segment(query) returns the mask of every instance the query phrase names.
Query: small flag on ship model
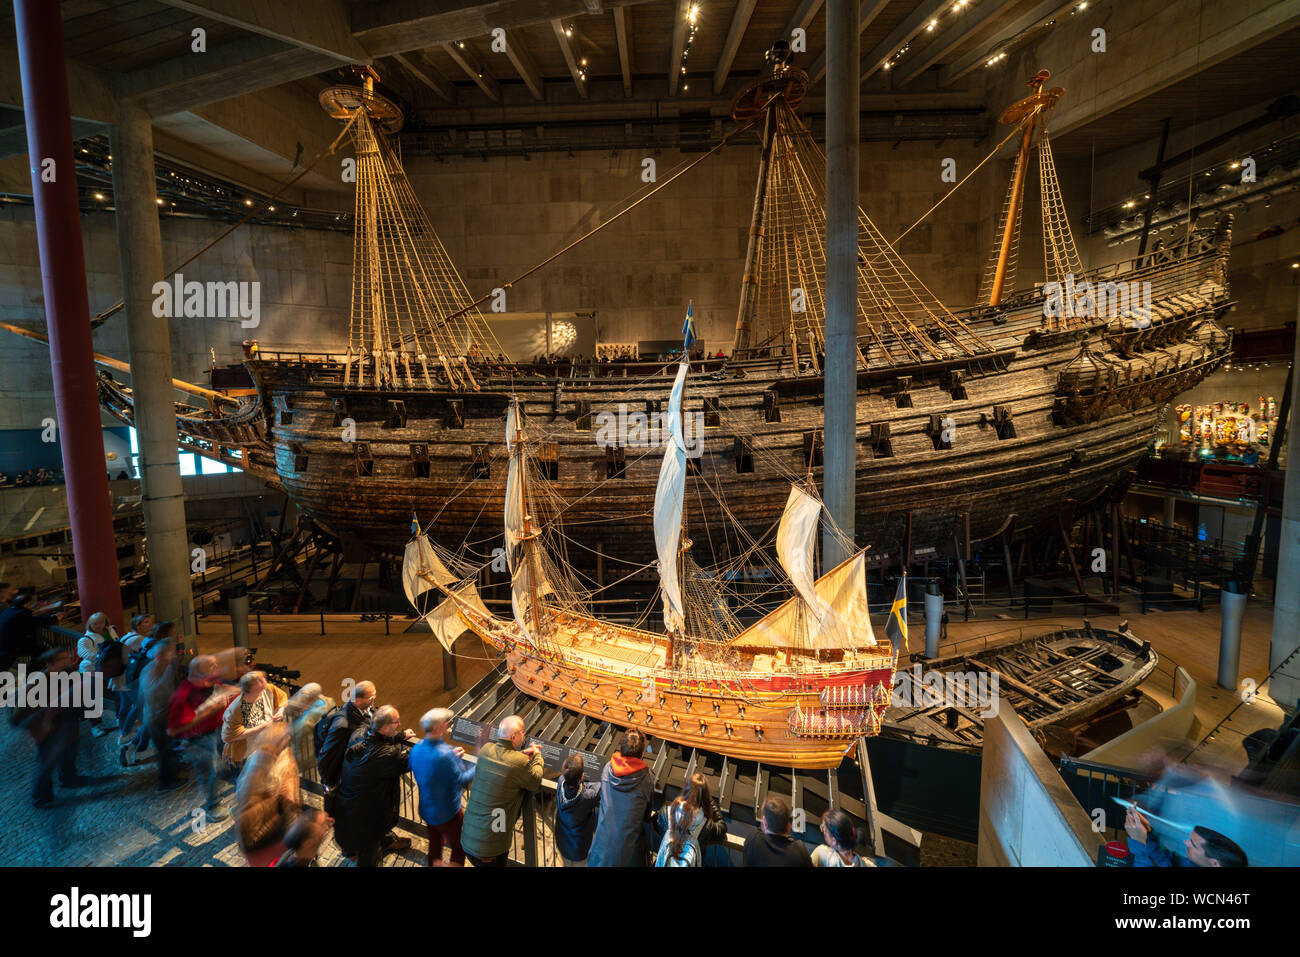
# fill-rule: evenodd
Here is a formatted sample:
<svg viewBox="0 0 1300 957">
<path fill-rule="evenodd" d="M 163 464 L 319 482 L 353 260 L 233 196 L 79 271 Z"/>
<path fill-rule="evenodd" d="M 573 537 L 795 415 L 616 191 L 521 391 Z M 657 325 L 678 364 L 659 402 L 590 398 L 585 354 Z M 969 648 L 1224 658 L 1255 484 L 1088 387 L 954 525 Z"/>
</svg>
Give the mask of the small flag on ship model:
<svg viewBox="0 0 1300 957">
<path fill-rule="evenodd" d="M 685 317 L 682 332 L 684 339 L 684 351 L 688 351 L 694 343 L 696 337 L 693 316 L 693 299 L 688 301 L 688 308 Z"/>
<path fill-rule="evenodd" d="M 896 644 L 901 641 L 904 650 L 908 649 L 907 636 L 907 616 L 906 573 L 900 577 L 895 597 L 890 610 L 885 631 L 886 638 Z"/>
</svg>

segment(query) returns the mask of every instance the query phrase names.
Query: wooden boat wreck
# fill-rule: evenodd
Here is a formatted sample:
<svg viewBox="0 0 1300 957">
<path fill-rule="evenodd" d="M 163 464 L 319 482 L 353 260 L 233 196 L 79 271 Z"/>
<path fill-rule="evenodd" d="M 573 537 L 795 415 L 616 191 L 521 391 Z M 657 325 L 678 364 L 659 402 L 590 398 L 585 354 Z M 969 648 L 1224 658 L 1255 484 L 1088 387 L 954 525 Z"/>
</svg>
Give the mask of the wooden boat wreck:
<svg viewBox="0 0 1300 957">
<path fill-rule="evenodd" d="M 979 751 L 982 747 L 983 723 L 999 693 L 1041 741 L 1051 727 L 1078 723 L 1100 712 L 1132 692 L 1154 671 L 1159 657 L 1149 642 L 1136 638 L 1124 622 L 1114 631 L 1090 626 L 1056 631 L 1027 638 L 1015 636 L 985 644 L 978 650 L 957 652 L 929 660 L 918 653 L 900 664 L 892 705 L 884 715 L 883 734 L 946 748 Z"/>
<path fill-rule="evenodd" d="M 466 628 L 505 654 L 514 684 L 527 695 L 621 726 L 639 728 L 653 736 L 735 757 L 795 768 L 835 768 L 859 738 L 879 733 L 881 717 L 890 700 L 896 653 L 890 641 L 875 638 L 868 614 L 864 549 L 816 579 L 813 575 L 822 504 L 808 482 L 791 482 L 776 537 L 776 555 L 794 593 L 747 627 L 741 624 L 724 589 L 725 577 L 703 571 L 690 557 L 691 541 L 684 535 L 687 458 L 680 417 L 689 364 L 679 364 L 666 415 L 671 434 L 662 457 L 652 513 L 665 632 L 608 623 L 583 607 L 593 594 L 547 543 L 563 549 L 563 521 L 538 485 L 521 403 L 511 403 L 505 425 L 509 462 L 503 507 L 505 555 L 510 570 L 512 619 L 495 618 L 479 596 L 476 583 L 481 570 L 436 547 L 420 529 L 406 546 L 402 571 L 407 594 L 447 651 Z M 427 609 L 429 592 L 442 599 Z"/>
<path fill-rule="evenodd" d="M 1190 225 L 1184 239 L 1141 260 L 1085 271 L 1071 235 L 1052 156 L 1046 121 L 1062 90 L 1043 90 L 1044 72 L 1031 83 L 1032 93 L 1002 115 L 1020 146 L 978 305 L 956 311 L 939 302 L 865 213 L 860 212 L 856 534 L 874 545 L 872 561 L 898 561 L 900 548 L 954 548 L 1055 517 L 1066 500 L 1088 501 L 1101 493 L 1141 455 L 1167 402 L 1215 369 L 1229 355 L 1230 337 L 1216 322 L 1228 305 L 1229 219 Z M 265 349 L 247 358 L 256 396 L 177 409 L 184 447 L 261 475 L 285 491 L 308 516 L 339 537 L 398 556 L 408 515 L 436 516 L 430 534 L 445 545 L 477 539 L 484 551 L 499 543 L 501 534 L 482 518 L 503 508 L 507 453 L 499 427 L 513 403 L 526 410 L 547 493 L 566 503 L 568 532 L 581 544 L 570 560 L 591 569 L 602 551 L 636 564 L 652 556 L 652 519 L 642 506 L 656 488 L 656 458 L 639 446 L 599 446 L 591 433 L 600 413 L 658 413 L 673 367 L 658 362 L 535 366 L 505 362 L 489 324 L 442 246 L 385 137 L 401 125 L 399 109 L 370 89 L 338 87 L 321 94 L 328 111 L 349 123 L 359 163 L 350 346 L 342 355 L 285 355 Z M 689 168 L 748 131 L 761 131 L 762 149 L 733 349 L 724 361 L 698 362 L 686 413 L 704 418 L 703 450 L 687 477 L 693 497 L 706 480 L 743 508 L 738 515 L 752 535 L 774 526 L 786 505 L 786 472 L 821 472 L 825 157 L 795 112 L 809 85 L 807 75 L 777 54 L 771 71 L 734 99 L 735 132 Z M 1036 148 L 1046 231 L 1046 282 L 1012 293 L 1027 175 Z M 100 386 L 104 408 L 129 425 L 133 419 L 131 389 L 102 372 Z M 1149 292 L 1149 309 L 1129 313 L 1097 306 L 1140 286 Z M 730 538 L 698 544 L 716 564 L 736 556 L 736 540 Z M 802 293 L 801 312 L 792 306 L 792 286 Z M 355 426 L 354 440 L 339 440 L 348 422 Z"/>
</svg>

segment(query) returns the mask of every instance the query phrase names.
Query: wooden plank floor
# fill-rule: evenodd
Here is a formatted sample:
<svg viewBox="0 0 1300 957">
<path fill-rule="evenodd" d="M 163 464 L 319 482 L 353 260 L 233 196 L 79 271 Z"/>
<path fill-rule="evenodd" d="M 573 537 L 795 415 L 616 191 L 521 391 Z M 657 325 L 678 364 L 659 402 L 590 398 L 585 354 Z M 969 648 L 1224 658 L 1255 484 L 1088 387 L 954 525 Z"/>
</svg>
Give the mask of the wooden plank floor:
<svg viewBox="0 0 1300 957">
<path fill-rule="evenodd" d="M 454 691 L 443 691 L 442 647 L 432 635 L 402 633 L 415 622 L 394 617 L 390 622 L 391 635 L 384 635 L 385 622 L 360 622 L 355 615 L 326 616 L 326 636 L 320 634 L 320 616 L 263 616 L 263 635 L 256 635 L 256 622 L 250 622 L 250 641 L 259 661 L 302 671 L 298 683 L 319 682 L 326 693 L 337 700 L 346 679 L 375 681 L 379 703 L 398 707 L 404 726 L 418 730 L 419 717 L 430 708 L 449 704 L 495 665 L 491 650 L 472 635 L 463 636 L 456 645 L 459 685 Z M 196 642 L 200 652 L 211 652 L 232 647 L 230 620 L 214 616 L 203 619 Z"/>
</svg>

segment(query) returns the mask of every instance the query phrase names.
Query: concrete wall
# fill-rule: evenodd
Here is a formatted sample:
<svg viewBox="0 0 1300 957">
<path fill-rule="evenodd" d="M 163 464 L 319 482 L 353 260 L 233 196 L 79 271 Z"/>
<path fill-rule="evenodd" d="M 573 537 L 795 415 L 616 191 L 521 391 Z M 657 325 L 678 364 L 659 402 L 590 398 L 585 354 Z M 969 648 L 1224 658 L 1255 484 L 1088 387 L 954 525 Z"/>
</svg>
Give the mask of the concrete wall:
<svg viewBox="0 0 1300 957">
<path fill-rule="evenodd" d="M 757 170 L 758 145 L 731 146 L 707 160 L 602 233 L 507 293 L 507 311 L 597 311 L 597 341 L 631 342 L 678 337 L 687 300 L 694 298 L 697 335 L 709 349 L 731 347 Z M 642 153 L 535 154 L 528 161 L 519 157 L 451 160 L 407 159 L 407 168 L 414 187 L 471 291 L 478 295 L 514 277 L 619 211 L 621 202 L 641 188 Z M 905 143 L 898 146 L 875 143 L 861 145 L 860 203 L 888 239 L 893 240 L 951 188 L 941 180 L 941 160 L 956 159 L 959 178 L 971 169 L 982 153 L 962 144 Z M 966 189 L 905 238 L 899 248 L 917 274 L 941 300 L 958 307 L 975 299 L 978 269 L 969 254 L 975 243 L 980 204 L 978 190 Z M 697 155 L 664 151 L 655 158 L 659 182 Z"/>
<path fill-rule="evenodd" d="M 291 351 L 319 351 L 346 343 L 353 242 L 347 233 L 244 226 L 183 271 L 186 281 L 260 281 L 260 325 L 245 329 L 238 320 L 176 318 L 171 325 L 174 376 L 204 384 L 213 352 L 219 366 L 243 358 L 239 343 L 247 337 Z M 44 333 L 43 295 L 33 211 L 24 207 L 0 208 L 0 319 Z M 0 379 L 0 429 L 38 429 L 43 418 L 54 415 L 49 355 L 45 346 L 0 331 L 0 358 L 5 374 Z M 105 310 L 121 297 L 115 217 L 109 212 L 84 214 L 82 220 L 91 312 Z M 220 234 L 226 224 L 162 217 L 163 263 L 178 264 Z M 94 337 L 96 351 L 125 360 L 128 356 L 125 316 L 119 313 L 100 326 Z"/>
<path fill-rule="evenodd" d="M 1101 837 L 1091 831 L 1091 821 L 1012 707 L 1002 699 L 997 716 L 984 722 L 978 849 L 979 866 L 1094 866 Z"/>
</svg>

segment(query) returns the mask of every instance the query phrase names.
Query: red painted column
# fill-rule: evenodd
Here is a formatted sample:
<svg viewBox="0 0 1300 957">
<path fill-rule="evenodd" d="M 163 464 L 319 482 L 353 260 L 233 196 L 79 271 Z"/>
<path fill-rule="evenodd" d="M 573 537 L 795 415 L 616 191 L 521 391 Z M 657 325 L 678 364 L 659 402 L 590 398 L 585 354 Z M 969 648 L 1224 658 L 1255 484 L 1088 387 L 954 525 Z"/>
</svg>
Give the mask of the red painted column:
<svg viewBox="0 0 1300 957">
<path fill-rule="evenodd" d="M 63 42 L 60 4 L 49 0 L 14 0 L 15 20 L 57 418 L 76 565 L 78 588 L 83 618 L 96 611 L 104 611 L 121 632 L 123 621 L 118 569 L 94 364 Z"/>
</svg>

